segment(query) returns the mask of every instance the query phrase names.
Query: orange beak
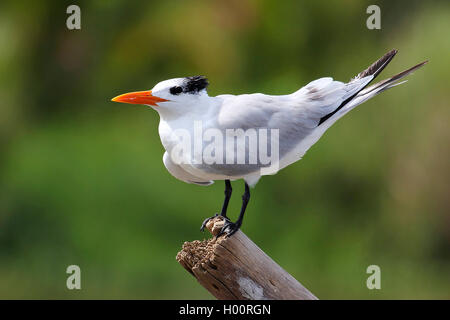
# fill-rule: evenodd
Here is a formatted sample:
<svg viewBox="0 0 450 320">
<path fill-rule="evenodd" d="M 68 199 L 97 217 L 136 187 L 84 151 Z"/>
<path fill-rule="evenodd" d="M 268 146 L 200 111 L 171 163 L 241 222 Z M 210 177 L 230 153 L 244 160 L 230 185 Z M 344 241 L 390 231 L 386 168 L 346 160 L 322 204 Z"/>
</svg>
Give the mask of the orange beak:
<svg viewBox="0 0 450 320">
<path fill-rule="evenodd" d="M 170 101 L 156 96 L 153 96 L 151 91 L 140 91 L 138 92 L 132 92 L 123 94 L 116 97 L 111 100 L 111 101 L 124 103 L 148 105 L 157 106 L 157 103 L 161 102 Z"/>
</svg>

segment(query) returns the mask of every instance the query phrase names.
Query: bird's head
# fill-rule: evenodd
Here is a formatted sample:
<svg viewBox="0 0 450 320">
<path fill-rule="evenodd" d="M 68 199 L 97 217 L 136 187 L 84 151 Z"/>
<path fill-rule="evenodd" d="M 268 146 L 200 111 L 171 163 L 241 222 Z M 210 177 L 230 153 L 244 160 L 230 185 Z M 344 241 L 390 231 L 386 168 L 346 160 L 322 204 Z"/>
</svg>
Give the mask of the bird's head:
<svg viewBox="0 0 450 320">
<path fill-rule="evenodd" d="M 193 77 L 178 78 L 162 81 L 155 85 L 151 90 L 126 93 L 113 98 L 112 101 L 116 102 L 147 105 L 153 107 L 156 111 L 169 110 L 173 111 L 182 109 L 184 107 L 198 103 L 199 99 L 208 96 L 206 90 L 209 81 L 203 76 L 191 76 Z"/>
</svg>

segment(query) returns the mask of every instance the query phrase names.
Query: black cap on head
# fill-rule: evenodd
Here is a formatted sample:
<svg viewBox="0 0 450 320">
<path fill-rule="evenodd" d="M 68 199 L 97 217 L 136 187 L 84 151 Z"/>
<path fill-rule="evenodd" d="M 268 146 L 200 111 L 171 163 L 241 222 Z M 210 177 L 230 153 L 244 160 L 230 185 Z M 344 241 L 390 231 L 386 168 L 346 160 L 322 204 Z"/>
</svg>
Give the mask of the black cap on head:
<svg viewBox="0 0 450 320">
<path fill-rule="evenodd" d="M 207 78 L 203 76 L 199 75 L 200 76 L 196 76 L 186 77 L 182 87 L 184 88 L 183 92 L 190 93 L 197 93 L 202 90 L 207 88 L 207 87 L 209 83 Z"/>
</svg>

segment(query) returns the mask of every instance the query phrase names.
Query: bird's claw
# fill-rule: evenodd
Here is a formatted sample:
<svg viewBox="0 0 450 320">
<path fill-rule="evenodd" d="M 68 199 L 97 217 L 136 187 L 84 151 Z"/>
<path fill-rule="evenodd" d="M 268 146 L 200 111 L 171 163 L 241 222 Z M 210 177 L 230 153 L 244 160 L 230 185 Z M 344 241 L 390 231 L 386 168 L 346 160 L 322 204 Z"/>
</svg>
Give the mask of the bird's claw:
<svg viewBox="0 0 450 320">
<path fill-rule="evenodd" d="M 240 224 L 229 221 L 231 220 L 226 219 L 224 225 L 216 236 L 216 239 L 222 235 L 226 233 L 227 237 L 231 237 L 234 233 L 240 229 Z"/>
<path fill-rule="evenodd" d="M 239 223 L 235 223 L 231 221 L 225 216 L 220 215 L 217 213 L 213 216 L 205 219 L 202 224 L 200 230 L 200 231 L 204 231 L 205 228 L 207 223 L 212 219 L 216 218 L 217 216 L 221 216 L 224 220 L 224 224 L 219 232 L 216 236 L 216 239 L 222 235 L 226 233 L 227 237 L 231 237 L 234 233 L 240 229 L 240 225 Z"/>
<path fill-rule="evenodd" d="M 204 220 L 201 226 L 200 231 L 204 232 L 204 230 L 206 226 L 207 223 L 212 219 L 213 219 L 218 216 L 218 214 L 217 212 L 214 216 L 207 218 Z"/>
</svg>

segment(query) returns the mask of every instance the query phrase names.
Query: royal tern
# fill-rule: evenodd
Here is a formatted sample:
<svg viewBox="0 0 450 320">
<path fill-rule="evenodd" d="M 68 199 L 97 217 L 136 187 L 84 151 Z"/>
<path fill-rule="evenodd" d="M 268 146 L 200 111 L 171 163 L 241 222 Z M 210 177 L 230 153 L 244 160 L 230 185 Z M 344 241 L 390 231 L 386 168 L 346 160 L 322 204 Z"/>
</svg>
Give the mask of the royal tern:
<svg viewBox="0 0 450 320">
<path fill-rule="evenodd" d="M 244 215 L 250 196 L 249 186 L 254 186 L 262 175 L 271 174 L 301 159 L 305 153 L 323 134 L 334 123 L 352 109 L 383 91 L 405 82 L 400 80 L 426 63 L 425 61 L 390 78 L 367 87 L 369 83 L 383 70 L 396 54 L 398 50 L 391 50 L 365 70 L 345 84 L 327 77 L 313 81 L 293 93 L 285 95 L 266 95 L 261 93 L 237 95 L 219 95 L 211 98 L 207 93 L 208 80 L 202 76 L 179 78 L 162 81 L 148 91 L 131 92 L 117 96 L 112 101 L 150 106 L 160 114 L 159 134 L 165 150 L 163 162 L 168 171 L 176 178 L 185 182 L 209 186 L 215 180 L 225 180 L 225 197 L 220 215 L 226 220 L 220 234 L 226 233 L 229 237 L 241 227 Z M 245 185 L 245 191 L 242 198 L 242 205 L 238 219 L 234 223 L 229 220 L 226 214 L 232 191 L 231 181 L 243 178 Z M 205 220 L 202 225 L 202 231 L 207 221 L 213 217 Z"/>
</svg>

